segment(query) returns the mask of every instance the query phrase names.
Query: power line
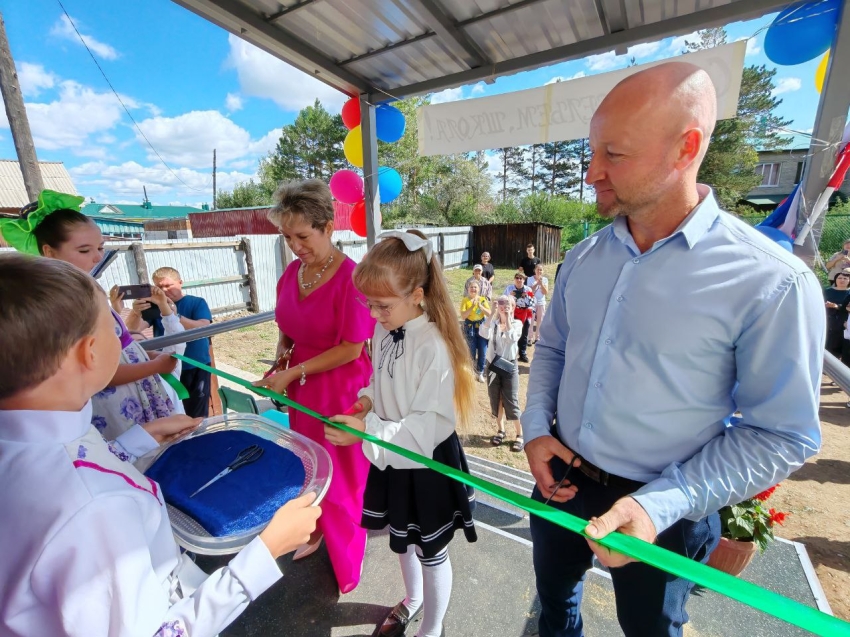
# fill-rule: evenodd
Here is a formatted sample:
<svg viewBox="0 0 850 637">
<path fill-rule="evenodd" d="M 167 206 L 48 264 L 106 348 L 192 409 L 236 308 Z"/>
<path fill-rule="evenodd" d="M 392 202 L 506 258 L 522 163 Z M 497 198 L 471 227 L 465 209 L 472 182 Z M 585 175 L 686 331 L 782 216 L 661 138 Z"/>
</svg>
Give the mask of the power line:
<svg viewBox="0 0 850 637">
<path fill-rule="evenodd" d="M 203 192 L 203 189 L 193 187 L 188 184 L 168 165 L 143 132 L 115 89 L 104 71 L 77 28 L 64 6 L 61 0 L 56 0 L 62 10 L 68 21 L 78 36 L 80 40 L 111 90 L 138 132 L 142 137 L 160 161 L 173 176 L 185 186 L 190 189 L 197 192 Z"/>
</svg>

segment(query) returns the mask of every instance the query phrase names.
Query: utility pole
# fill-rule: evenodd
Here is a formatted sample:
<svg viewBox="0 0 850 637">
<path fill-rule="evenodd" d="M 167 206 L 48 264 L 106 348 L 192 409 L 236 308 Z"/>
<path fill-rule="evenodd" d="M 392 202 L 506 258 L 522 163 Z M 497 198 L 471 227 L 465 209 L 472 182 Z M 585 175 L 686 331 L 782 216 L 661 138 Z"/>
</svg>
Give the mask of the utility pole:
<svg viewBox="0 0 850 637">
<path fill-rule="evenodd" d="M 213 154 L 213 168 L 212 177 L 213 193 L 212 208 L 213 210 L 217 209 L 216 200 L 216 193 L 217 195 L 216 186 L 216 149 L 214 149 Z"/>
<path fill-rule="evenodd" d="M 27 116 L 19 84 L 16 70 L 6 34 L 4 18 L 0 12 L 0 87 L 24 182 L 30 202 L 38 199 L 38 194 L 44 189 L 42 177 L 34 145 L 32 139 Z"/>
</svg>

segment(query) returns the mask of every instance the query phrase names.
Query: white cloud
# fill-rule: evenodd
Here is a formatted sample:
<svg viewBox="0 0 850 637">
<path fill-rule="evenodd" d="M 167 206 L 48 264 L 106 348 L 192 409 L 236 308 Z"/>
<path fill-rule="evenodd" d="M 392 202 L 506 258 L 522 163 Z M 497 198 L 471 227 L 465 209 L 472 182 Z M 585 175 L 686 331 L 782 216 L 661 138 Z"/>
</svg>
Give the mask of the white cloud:
<svg viewBox="0 0 850 637">
<path fill-rule="evenodd" d="M 585 63 L 590 70 L 597 71 L 604 71 L 613 69 L 628 62 L 624 56 L 618 57 L 613 50 L 605 53 L 591 56 L 585 59 Z"/>
<path fill-rule="evenodd" d="M 801 88 L 802 82 L 800 78 L 792 77 L 787 77 L 783 78 L 780 78 L 772 92 L 774 96 L 784 93 L 797 91 Z"/>
<path fill-rule="evenodd" d="M 456 88 L 451 88 L 432 94 L 430 104 L 438 104 L 456 101 L 464 99 L 463 91 L 463 87 L 454 87 Z"/>
<path fill-rule="evenodd" d="M 746 56 L 753 56 L 758 54 L 761 52 L 761 48 L 759 47 L 755 38 L 752 38 L 747 40 L 746 52 Z"/>
<path fill-rule="evenodd" d="M 168 163 L 193 168 L 206 168 L 212 166 L 212 150 L 216 150 L 218 166 L 227 166 L 232 161 L 251 155 L 257 156 L 264 155 L 275 146 L 280 136 L 280 129 L 274 129 L 259 139 L 252 141 L 250 133 L 217 111 L 193 111 L 174 117 L 155 117 L 141 121 L 139 125 L 146 137 Z M 157 161 L 156 155 L 148 151 L 148 160 Z M 138 141 L 146 147 L 146 142 L 137 134 Z"/>
<path fill-rule="evenodd" d="M 109 45 L 99 41 L 92 36 L 82 33 L 82 27 L 77 20 L 72 24 L 67 15 L 62 15 L 59 20 L 52 28 L 50 32 L 52 36 L 58 37 L 73 42 L 80 43 L 80 38 L 96 56 L 106 60 L 116 60 L 120 55 L 116 49 Z M 79 37 L 74 29 L 74 23 L 80 31 Z"/>
<path fill-rule="evenodd" d="M 637 59 L 642 59 L 650 56 L 661 50 L 662 42 L 659 41 L 655 42 L 642 43 L 629 48 L 627 56 L 634 57 Z"/>
<path fill-rule="evenodd" d="M 691 33 L 673 38 L 668 48 L 669 53 L 676 55 L 680 55 L 686 48 L 687 42 L 699 42 L 699 32 L 693 32 Z"/>
<path fill-rule="evenodd" d="M 569 80 L 581 78 L 586 76 L 586 73 L 583 71 L 579 71 L 574 74 L 570 76 L 555 76 L 545 83 L 546 85 L 558 82 L 569 81 Z"/>
<path fill-rule="evenodd" d="M 22 94 L 26 97 L 37 97 L 43 89 L 52 89 L 58 82 L 59 78 L 51 72 L 45 70 L 42 65 L 25 62 L 17 63 L 18 76 Z"/>
<path fill-rule="evenodd" d="M 286 111 L 296 111 L 313 104 L 317 97 L 331 113 L 338 113 L 347 96 L 303 72 L 234 35 L 228 35 L 230 53 L 226 63 L 236 69 L 242 93 L 249 96 L 271 99 Z"/>
<path fill-rule="evenodd" d="M 89 136 L 108 131 L 117 125 L 123 114 L 123 110 L 113 94 L 105 92 L 99 93 L 90 88 L 73 81 L 62 81 L 59 85 L 59 94 L 57 99 L 48 103 L 26 102 L 26 109 L 36 148 L 40 150 L 56 150 L 66 148 L 78 154 L 89 152 Z M 127 96 L 121 96 L 124 103 L 131 109 L 139 107 L 138 102 Z M 0 113 L 0 127 L 9 127 L 4 109 Z"/>
<path fill-rule="evenodd" d="M 207 171 L 198 171 L 183 167 L 170 171 L 161 164 L 145 166 L 133 161 L 110 165 L 102 161 L 86 163 L 69 169 L 79 191 L 86 197 L 92 197 L 101 202 L 117 203 L 121 201 L 138 202 L 143 198 L 143 187 L 147 189 L 148 195 L 161 201 L 174 200 L 178 197 L 194 201 L 212 199 L 211 174 Z M 217 188 L 229 190 L 238 182 L 253 178 L 253 174 L 235 171 L 217 171 Z"/>
<path fill-rule="evenodd" d="M 242 98 L 238 95 L 233 93 L 227 93 L 225 100 L 225 106 L 229 113 L 235 112 L 243 108 L 243 102 Z"/>
<path fill-rule="evenodd" d="M 476 95 L 483 95 L 486 89 L 486 85 L 482 82 L 478 82 L 478 83 L 474 85 L 471 91 L 471 95 L 475 96 Z"/>
</svg>

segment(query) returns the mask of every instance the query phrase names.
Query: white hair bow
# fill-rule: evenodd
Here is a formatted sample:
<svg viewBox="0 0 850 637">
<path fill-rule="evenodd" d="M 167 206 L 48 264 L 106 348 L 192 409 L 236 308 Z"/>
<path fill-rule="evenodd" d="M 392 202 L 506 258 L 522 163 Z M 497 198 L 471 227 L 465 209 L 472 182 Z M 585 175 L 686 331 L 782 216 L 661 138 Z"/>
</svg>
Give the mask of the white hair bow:
<svg viewBox="0 0 850 637">
<path fill-rule="evenodd" d="M 424 239 L 411 233 L 395 230 L 382 232 L 377 238 L 383 240 L 389 238 L 396 238 L 401 240 L 409 251 L 414 252 L 423 248 L 425 252 L 427 262 L 430 264 L 433 252 L 433 248 L 429 239 Z"/>
</svg>

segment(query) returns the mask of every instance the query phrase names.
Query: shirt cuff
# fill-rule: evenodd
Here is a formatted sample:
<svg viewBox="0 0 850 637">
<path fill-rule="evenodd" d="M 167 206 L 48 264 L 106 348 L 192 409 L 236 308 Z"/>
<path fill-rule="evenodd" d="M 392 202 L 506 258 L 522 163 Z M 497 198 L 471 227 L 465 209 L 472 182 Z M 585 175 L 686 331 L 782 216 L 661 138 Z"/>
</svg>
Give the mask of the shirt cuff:
<svg viewBox="0 0 850 637">
<path fill-rule="evenodd" d="M 364 396 L 369 398 L 372 401 L 374 409 L 374 398 L 373 391 L 371 385 L 363 388 L 358 392 L 357 397 L 360 398 Z"/>
<path fill-rule="evenodd" d="M 692 504 L 685 492 L 672 480 L 664 476 L 648 483 L 631 495 L 645 510 L 654 524 L 656 533 L 659 534 L 690 513 L 693 509 Z"/>
<path fill-rule="evenodd" d="M 256 600 L 261 594 L 282 578 L 282 573 L 277 563 L 260 537 L 258 535 L 229 562 L 229 568 L 242 585 L 252 601 Z"/>
<path fill-rule="evenodd" d="M 128 453 L 138 458 L 159 447 L 159 443 L 140 425 L 134 425 L 129 429 L 114 440 Z"/>
<path fill-rule="evenodd" d="M 547 435 L 551 435 L 551 418 L 547 424 L 546 418 L 536 413 L 527 411 L 522 414 L 520 419 L 523 435 L 523 440 L 526 445 L 534 439 Z"/>
<path fill-rule="evenodd" d="M 177 329 L 183 325 L 179 322 L 179 318 L 176 312 L 172 312 L 172 314 L 168 316 L 161 316 L 161 321 L 164 327 L 170 327 L 174 329 Z"/>
</svg>

